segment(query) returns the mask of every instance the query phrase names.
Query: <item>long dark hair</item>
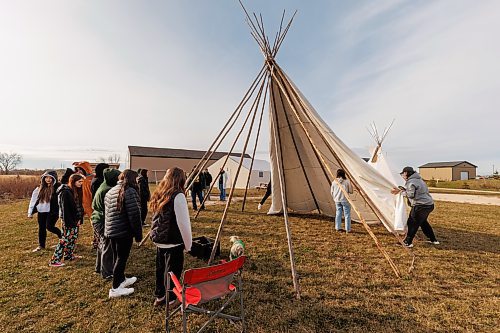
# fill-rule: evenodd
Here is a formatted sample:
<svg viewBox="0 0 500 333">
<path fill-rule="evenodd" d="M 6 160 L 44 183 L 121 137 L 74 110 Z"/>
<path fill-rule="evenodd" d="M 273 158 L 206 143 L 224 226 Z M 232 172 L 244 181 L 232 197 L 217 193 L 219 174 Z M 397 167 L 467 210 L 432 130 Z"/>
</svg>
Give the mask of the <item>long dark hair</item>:
<svg viewBox="0 0 500 333">
<path fill-rule="evenodd" d="M 152 196 L 150 204 L 150 208 L 153 213 L 157 213 L 161 211 L 164 206 L 171 200 L 174 193 L 182 192 L 183 194 L 185 191 L 185 187 L 186 177 L 184 171 L 179 168 L 175 167 L 167 170 L 166 174 L 156 189 Z"/>
<path fill-rule="evenodd" d="M 117 203 L 118 211 L 121 212 L 123 205 L 124 201 L 125 193 L 128 188 L 132 188 L 139 192 L 139 189 L 137 183 L 137 181 L 138 173 L 130 169 L 126 169 L 119 175 L 118 180 L 123 182 L 118 195 Z"/>
<path fill-rule="evenodd" d="M 48 175 L 44 175 L 46 176 L 41 177 L 41 180 L 39 188 L 39 192 L 38 199 L 39 197 L 39 202 L 43 203 L 47 203 L 50 202 L 52 195 L 54 191 L 55 181 L 53 177 Z M 52 179 L 52 181 L 50 185 L 46 183 L 45 178 L 48 177 Z"/>
<path fill-rule="evenodd" d="M 82 205 L 83 193 L 82 187 L 77 187 L 76 184 L 77 181 L 85 179 L 85 177 L 79 174 L 74 174 L 70 175 L 68 185 L 72 192 L 73 192 L 75 203 L 78 205 Z"/>
<path fill-rule="evenodd" d="M 338 169 L 337 172 L 337 176 L 335 177 L 340 178 L 341 178 L 345 180 L 346 179 L 346 175 L 344 170 L 342 169 Z"/>
</svg>

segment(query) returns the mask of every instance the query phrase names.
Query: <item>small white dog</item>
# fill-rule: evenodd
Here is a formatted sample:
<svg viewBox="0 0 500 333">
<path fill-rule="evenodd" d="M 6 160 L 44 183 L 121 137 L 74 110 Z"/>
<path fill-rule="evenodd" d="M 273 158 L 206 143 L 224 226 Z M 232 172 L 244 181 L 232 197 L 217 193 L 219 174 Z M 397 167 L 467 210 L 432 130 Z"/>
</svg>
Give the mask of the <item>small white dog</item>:
<svg viewBox="0 0 500 333">
<path fill-rule="evenodd" d="M 245 250 L 245 246 L 242 240 L 237 236 L 231 236 L 229 241 L 233 243 L 232 244 L 230 251 L 230 260 L 233 260 L 243 255 Z"/>
</svg>

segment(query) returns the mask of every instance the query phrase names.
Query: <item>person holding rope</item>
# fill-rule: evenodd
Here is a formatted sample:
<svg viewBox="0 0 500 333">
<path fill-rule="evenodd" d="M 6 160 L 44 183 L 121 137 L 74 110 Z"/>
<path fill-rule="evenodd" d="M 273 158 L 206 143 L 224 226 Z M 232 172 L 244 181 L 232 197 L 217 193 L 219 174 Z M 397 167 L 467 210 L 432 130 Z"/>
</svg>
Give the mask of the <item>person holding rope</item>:
<svg viewBox="0 0 500 333">
<path fill-rule="evenodd" d="M 390 192 L 395 195 L 401 193 L 408 198 L 411 208 L 407 223 L 408 227 L 408 231 L 403 245 L 409 248 L 413 247 L 413 240 L 419 228 L 421 228 L 423 232 L 428 238 L 428 242 L 435 245 L 439 245 L 439 241 L 437 240 L 432 227 L 431 226 L 428 221 L 428 217 L 434 209 L 434 203 L 433 199 L 429 193 L 429 189 L 421 177 L 413 168 L 408 166 L 404 168 L 400 174 L 406 182 L 404 187 L 394 188 Z"/>
<path fill-rule="evenodd" d="M 171 271 L 177 276 L 181 276 L 184 262 L 184 251 L 190 251 L 192 243 L 191 225 L 189 215 L 188 207 L 185 195 L 185 184 L 186 180 L 184 172 L 175 166 L 174 168 L 168 169 L 164 177 L 153 194 L 150 204 L 150 208 L 153 215 L 150 237 L 157 247 L 156 258 L 156 284 L 154 305 L 159 306 L 166 303 L 166 278 L 168 278 L 168 272 Z M 170 289 L 168 299 L 170 300 L 168 306 L 172 307 L 176 305 L 176 296 Z"/>
</svg>

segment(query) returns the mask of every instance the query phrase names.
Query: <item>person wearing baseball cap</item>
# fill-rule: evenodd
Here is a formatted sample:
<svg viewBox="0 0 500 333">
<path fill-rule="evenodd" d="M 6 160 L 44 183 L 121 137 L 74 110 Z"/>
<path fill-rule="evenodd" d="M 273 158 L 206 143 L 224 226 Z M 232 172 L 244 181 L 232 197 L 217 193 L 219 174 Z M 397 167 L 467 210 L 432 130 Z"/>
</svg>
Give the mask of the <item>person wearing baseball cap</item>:
<svg viewBox="0 0 500 333">
<path fill-rule="evenodd" d="M 403 168 L 402 172 L 400 174 L 406 182 L 404 187 L 392 188 L 391 193 L 396 194 L 401 193 L 408 198 L 411 208 L 407 223 L 408 227 L 408 231 L 403 244 L 407 247 L 413 247 L 413 240 L 419 228 L 421 228 L 426 237 L 428 238 L 428 242 L 435 245 L 439 244 L 432 228 L 428 221 L 428 217 L 434 209 L 434 203 L 433 199 L 429 193 L 429 190 L 426 184 L 418 173 L 411 167 L 409 166 Z"/>
</svg>

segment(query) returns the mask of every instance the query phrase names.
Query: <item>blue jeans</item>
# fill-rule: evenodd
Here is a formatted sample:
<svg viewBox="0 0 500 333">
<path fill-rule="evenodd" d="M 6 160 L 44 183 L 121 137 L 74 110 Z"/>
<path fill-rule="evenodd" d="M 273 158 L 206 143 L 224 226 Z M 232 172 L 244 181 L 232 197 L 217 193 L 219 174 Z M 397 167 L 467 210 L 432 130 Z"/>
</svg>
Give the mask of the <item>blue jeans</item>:
<svg viewBox="0 0 500 333">
<path fill-rule="evenodd" d="M 221 201 L 225 201 L 226 197 L 226 193 L 225 188 L 221 187 L 219 187 L 220 195 L 220 199 Z"/>
<path fill-rule="evenodd" d="M 351 219 L 350 210 L 351 208 L 349 202 L 336 202 L 336 210 L 335 225 L 335 229 L 340 231 L 341 227 L 342 217 L 342 213 L 344 213 L 345 221 L 345 230 L 350 232 L 351 228 Z"/>
</svg>

